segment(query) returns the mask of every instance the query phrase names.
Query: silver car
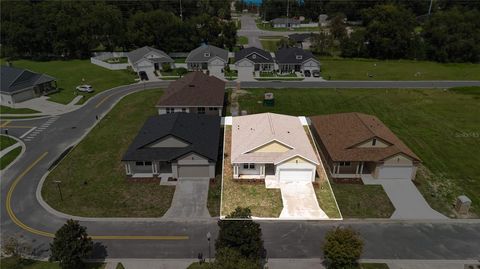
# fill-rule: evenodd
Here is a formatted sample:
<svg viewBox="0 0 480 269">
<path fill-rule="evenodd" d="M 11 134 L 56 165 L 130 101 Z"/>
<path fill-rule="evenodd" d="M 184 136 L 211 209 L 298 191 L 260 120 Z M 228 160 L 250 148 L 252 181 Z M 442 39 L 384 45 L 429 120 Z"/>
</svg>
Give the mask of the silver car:
<svg viewBox="0 0 480 269">
<path fill-rule="evenodd" d="M 76 87 L 76 90 L 80 92 L 85 92 L 90 93 L 94 92 L 93 87 L 90 85 L 81 85 Z"/>
</svg>

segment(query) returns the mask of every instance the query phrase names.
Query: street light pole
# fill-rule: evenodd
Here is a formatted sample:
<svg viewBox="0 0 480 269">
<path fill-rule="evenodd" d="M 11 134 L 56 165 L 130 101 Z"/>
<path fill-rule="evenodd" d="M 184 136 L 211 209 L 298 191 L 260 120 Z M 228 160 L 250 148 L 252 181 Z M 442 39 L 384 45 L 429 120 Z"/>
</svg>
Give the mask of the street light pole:
<svg viewBox="0 0 480 269">
<path fill-rule="evenodd" d="M 57 181 L 52 181 L 57 184 L 57 186 L 60 196 L 62 203 L 63 201 L 63 196 L 62 194 L 60 185 L 61 181 L 55 180 Z"/>
<path fill-rule="evenodd" d="M 211 233 L 209 232 L 207 232 L 207 238 L 209 250 L 209 263 L 211 263 Z"/>
<path fill-rule="evenodd" d="M 429 16 L 431 14 L 432 4 L 433 4 L 433 0 L 430 0 L 430 4 L 428 14 Z"/>
</svg>

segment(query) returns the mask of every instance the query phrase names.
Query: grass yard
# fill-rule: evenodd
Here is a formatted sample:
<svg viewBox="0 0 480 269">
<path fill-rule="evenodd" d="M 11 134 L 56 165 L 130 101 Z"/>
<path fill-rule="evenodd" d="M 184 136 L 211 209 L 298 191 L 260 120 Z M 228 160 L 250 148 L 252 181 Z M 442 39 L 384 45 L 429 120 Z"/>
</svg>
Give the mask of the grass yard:
<svg viewBox="0 0 480 269">
<path fill-rule="evenodd" d="M 127 96 L 118 103 L 112 110 L 60 163 L 50 174 L 43 185 L 42 196 L 49 205 L 62 212 L 73 215 L 89 217 L 160 217 L 169 209 L 175 188 L 171 186 L 162 186 L 157 183 L 134 183 L 126 180 L 125 169 L 121 161 L 123 155 L 145 121 L 148 117 L 156 114 L 155 103 L 161 96 L 163 91 L 157 89 L 144 91 Z M 60 200 L 55 180 L 60 180 L 64 201 Z"/>
<path fill-rule="evenodd" d="M 2 157 L 0 159 L 0 170 L 2 170 L 5 168 L 19 156 L 23 147 L 19 146 L 10 151 Z"/>
<path fill-rule="evenodd" d="M 421 158 L 426 168 L 419 171 L 416 181 L 417 186 L 432 207 L 442 213 L 452 217 L 452 204 L 458 195 L 465 194 L 472 199 L 472 206 L 471 211 L 480 217 L 480 146 L 480 87 L 471 87 L 446 90 L 432 89 L 272 89 L 251 89 L 245 94 L 239 97 L 240 110 L 246 110 L 249 114 L 267 112 L 309 116 L 313 115 L 354 111 L 376 115 Z M 347 188 L 355 189 L 356 186 L 334 184 L 332 187 L 344 217 L 348 217 L 340 201 L 341 197 L 339 192 L 357 194 Z M 261 104 L 265 92 L 273 92 L 275 99 L 275 107 L 266 107 Z"/>
<path fill-rule="evenodd" d="M 278 41 L 279 43 L 280 39 L 266 39 L 260 38 L 260 41 L 262 46 L 264 50 L 271 52 L 276 52 L 278 49 Z"/>
<path fill-rule="evenodd" d="M 359 265 L 359 269 L 389 269 L 389 266 L 387 264 L 383 263 L 363 263 Z"/>
<path fill-rule="evenodd" d="M 385 60 L 363 59 L 348 59 L 344 58 L 320 57 L 320 61 L 322 65 L 321 75 L 324 79 L 331 80 L 478 80 L 480 77 L 480 64 L 458 63 L 447 63 L 449 64 L 425 61 L 401 60 Z"/>
<path fill-rule="evenodd" d="M 32 109 L 26 108 L 13 108 L 5 106 L 0 106 L 0 114 L 30 114 L 39 113 L 41 112 Z"/>
<path fill-rule="evenodd" d="M 244 36 L 238 36 L 237 39 L 237 44 L 243 45 L 247 45 L 248 43 L 248 37 Z"/>
<path fill-rule="evenodd" d="M 174 62 L 177 63 L 185 63 L 186 59 L 186 57 L 182 57 L 180 58 L 174 58 Z"/>
<path fill-rule="evenodd" d="M 84 102 L 96 94 L 105 90 L 118 86 L 133 83 L 136 76 L 126 70 L 112 71 L 90 63 L 90 60 L 46 61 L 17 60 L 12 62 L 14 67 L 25 68 L 35 72 L 44 73 L 56 78 L 60 91 L 49 95 L 49 100 L 63 104 L 67 104 L 75 98 L 75 88 L 79 85 L 84 84 L 88 84 L 92 85 L 95 91 L 94 93 L 82 93 L 85 97 L 79 102 Z M 4 58 L 0 61 L 4 65 Z"/>
<path fill-rule="evenodd" d="M 226 126 L 225 133 L 225 147 L 226 151 L 224 155 L 224 167 L 222 199 L 223 199 L 222 203 L 221 214 L 226 216 L 235 210 L 236 207 L 246 207 L 251 208 L 252 216 L 259 217 L 279 217 L 283 207 L 280 189 L 266 189 L 265 184 L 261 183 L 256 184 L 252 183 L 242 183 L 234 181 L 232 175 L 232 167 L 230 162 L 231 136 L 231 126 Z"/>
<path fill-rule="evenodd" d="M 10 269 L 14 268 L 23 269 L 61 269 L 58 263 L 51 262 L 39 261 L 29 259 L 25 259 L 14 257 L 9 257 L 5 258 L 0 258 L 0 269 Z M 105 268 L 105 264 L 101 263 L 87 263 L 84 269 L 101 269 Z"/>
<path fill-rule="evenodd" d="M 17 143 L 18 142 L 14 139 L 5 135 L 0 135 L 0 150 L 2 150 Z"/>
</svg>

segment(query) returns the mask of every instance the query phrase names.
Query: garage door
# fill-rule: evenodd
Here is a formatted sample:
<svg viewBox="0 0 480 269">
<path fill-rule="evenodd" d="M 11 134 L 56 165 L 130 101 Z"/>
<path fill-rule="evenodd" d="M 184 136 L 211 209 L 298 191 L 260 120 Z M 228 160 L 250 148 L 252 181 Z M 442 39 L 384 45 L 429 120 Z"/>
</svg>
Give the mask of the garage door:
<svg viewBox="0 0 480 269">
<path fill-rule="evenodd" d="M 304 169 L 300 170 L 296 169 L 284 169 L 280 170 L 280 181 L 311 181 L 312 179 L 312 170 L 308 170 Z"/>
<path fill-rule="evenodd" d="M 412 166 L 380 166 L 379 169 L 378 174 L 378 178 L 385 179 L 411 179 L 413 168 Z"/>
<path fill-rule="evenodd" d="M 200 166 L 188 166 L 182 165 L 184 166 L 178 166 L 178 177 L 181 178 L 209 178 L 209 166 L 204 166 L 206 165 Z"/>
<path fill-rule="evenodd" d="M 253 79 L 253 66 L 239 66 L 238 68 L 237 66 L 238 73 L 238 77 L 244 80 L 247 79 Z"/>
</svg>

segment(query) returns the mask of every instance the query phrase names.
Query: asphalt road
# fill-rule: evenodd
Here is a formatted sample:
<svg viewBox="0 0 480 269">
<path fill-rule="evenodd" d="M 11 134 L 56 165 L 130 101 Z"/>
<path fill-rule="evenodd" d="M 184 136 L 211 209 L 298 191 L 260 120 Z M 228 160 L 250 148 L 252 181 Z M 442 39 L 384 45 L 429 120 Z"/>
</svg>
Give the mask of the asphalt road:
<svg viewBox="0 0 480 269">
<path fill-rule="evenodd" d="M 2 236 L 17 234 L 22 236 L 34 248 L 36 256 L 45 257 L 48 253 L 48 246 L 52 235 L 67 219 L 45 211 L 36 198 L 37 186 L 49 167 L 62 153 L 65 149 L 78 142 L 81 137 L 87 134 L 97 121 L 96 116 L 102 117 L 125 95 L 148 88 L 165 87 L 169 82 L 152 83 L 124 86 L 99 94 L 78 110 L 59 116 L 30 141 L 26 141 L 26 151 L 12 167 L 2 173 L 1 182 L 1 226 Z M 208 253 L 206 233 L 210 231 L 215 238 L 217 231 L 216 220 L 206 221 L 159 221 L 143 219 L 119 220 L 102 219 L 94 221 L 81 221 L 82 225 L 87 226 L 89 233 L 99 245 L 95 252 L 98 257 L 119 258 L 196 258 L 199 252 Z M 479 259 L 480 250 L 480 223 L 464 223 L 460 221 L 431 223 L 404 223 L 367 221 L 350 223 L 354 228 L 359 230 L 366 242 L 364 258 L 377 259 L 397 258 L 406 259 Z M 261 222 L 265 244 L 270 258 L 296 258 L 319 257 L 324 233 L 335 225 L 345 225 L 345 222 L 278 222 L 265 222 Z M 40 126 L 47 122 L 48 118 L 23 121 L 13 121 L 9 124 L 25 124 Z"/>
</svg>

